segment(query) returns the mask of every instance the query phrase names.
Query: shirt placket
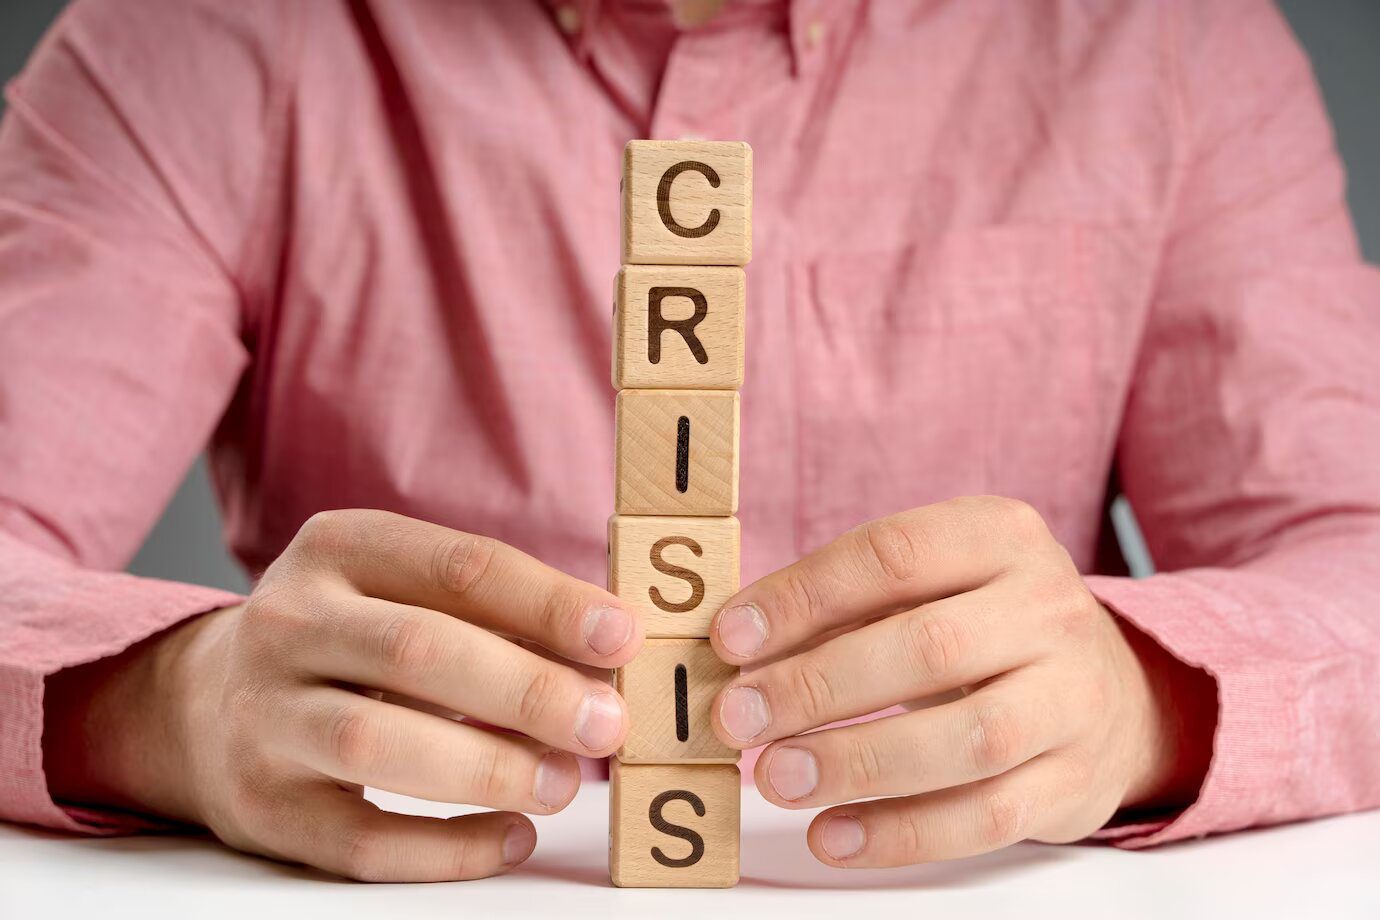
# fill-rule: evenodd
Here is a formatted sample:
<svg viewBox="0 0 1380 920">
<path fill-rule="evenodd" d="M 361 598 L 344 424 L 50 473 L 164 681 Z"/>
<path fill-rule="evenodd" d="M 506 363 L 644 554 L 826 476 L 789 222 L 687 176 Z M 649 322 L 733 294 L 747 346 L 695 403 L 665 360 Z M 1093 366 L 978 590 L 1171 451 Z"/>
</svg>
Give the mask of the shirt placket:
<svg viewBox="0 0 1380 920">
<path fill-rule="evenodd" d="M 672 48 L 653 109 L 649 137 L 662 140 L 733 139 L 742 132 L 731 91 L 744 54 L 748 52 L 746 37 L 739 29 L 689 32 L 681 36 Z"/>
</svg>

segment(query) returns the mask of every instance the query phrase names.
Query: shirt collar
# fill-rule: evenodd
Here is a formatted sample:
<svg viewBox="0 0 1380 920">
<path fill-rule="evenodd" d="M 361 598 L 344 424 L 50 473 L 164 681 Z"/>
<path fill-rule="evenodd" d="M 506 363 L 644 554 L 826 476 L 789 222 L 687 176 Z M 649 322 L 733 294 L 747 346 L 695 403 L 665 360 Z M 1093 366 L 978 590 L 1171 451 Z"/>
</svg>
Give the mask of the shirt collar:
<svg viewBox="0 0 1380 920">
<path fill-rule="evenodd" d="M 822 52 L 841 28 L 843 18 L 853 7 L 852 3 L 841 0 L 750 0 L 757 3 L 768 2 L 779 3 L 787 7 L 790 43 L 796 75 L 811 72 L 823 56 Z M 586 62 L 590 52 L 590 37 L 599 27 L 599 18 L 602 8 L 618 0 L 544 0 L 560 30 L 565 33 L 579 59 Z M 745 0 L 726 0 L 729 5 Z"/>
</svg>

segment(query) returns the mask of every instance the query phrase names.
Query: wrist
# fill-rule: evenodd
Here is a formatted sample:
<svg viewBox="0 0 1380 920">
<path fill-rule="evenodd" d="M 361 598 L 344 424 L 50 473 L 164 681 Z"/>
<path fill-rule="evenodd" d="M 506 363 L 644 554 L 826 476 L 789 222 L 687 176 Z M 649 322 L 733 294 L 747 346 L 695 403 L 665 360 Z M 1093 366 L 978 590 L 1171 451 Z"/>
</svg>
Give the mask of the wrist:
<svg viewBox="0 0 1380 920">
<path fill-rule="evenodd" d="M 1186 664 L 1130 623 L 1117 616 L 1116 621 L 1126 639 L 1142 677 L 1145 694 L 1144 716 L 1137 760 L 1141 765 L 1122 802 L 1123 809 L 1166 811 L 1186 808 L 1196 800 L 1210 764 L 1216 721 L 1216 685 L 1212 677 L 1200 669 Z"/>
<path fill-rule="evenodd" d="M 210 648 L 215 634 L 222 631 L 221 622 L 228 609 L 194 618 L 155 635 L 114 656 L 58 672 L 48 678 L 45 687 L 44 768 L 53 799 L 66 803 L 115 808 L 191 823 L 202 823 L 199 808 L 193 796 L 192 762 L 194 727 L 217 674 Z"/>
</svg>

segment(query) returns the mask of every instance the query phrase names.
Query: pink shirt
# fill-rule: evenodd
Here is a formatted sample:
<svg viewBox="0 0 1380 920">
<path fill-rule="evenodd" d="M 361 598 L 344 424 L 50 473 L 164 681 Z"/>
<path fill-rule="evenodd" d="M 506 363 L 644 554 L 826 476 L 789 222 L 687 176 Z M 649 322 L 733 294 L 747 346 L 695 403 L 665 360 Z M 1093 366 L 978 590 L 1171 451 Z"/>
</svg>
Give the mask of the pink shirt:
<svg viewBox="0 0 1380 920">
<path fill-rule="evenodd" d="M 965 493 L 1006 493 L 1037 505 L 1104 602 L 1218 683 L 1218 722 L 1211 768 L 1196 804 L 1171 820 L 1116 831 L 1132 845 L 1380 805 L 1380 281 L 1359 259 L 1329 127 L 1305 60 L 1276 11 L 1263 0 L 916 0 L 737 1 L 705 30 L 676 35 L 659 3 L 423 2 L 152 0 L 139 6 L 84 0 L 67 14 L 10 90 L 0 142 L 0 817 L 78 830 L 127 829 L 117 816 L 60 809 L 46 792 L 40 743 L 45 675 L 116 652 L 176 621 L 236 599 L 219 591 L 119 575 L 195 455 L 208 444 L 231 547 L 251 570 L 264 568 L 317 509 L 380 506 L 502 539 L 591 582 L 604 580 L 604 523 L 613 505 L 609 292 L 617 267 L 619 151 L 631 137 L 746 139 L 755 149 L 755 223 L 742 425 L 743 577 L 756 578 L 864 520 Z M 1117 469 L 1163 574 L 1141 582 L 1099 573 L 1109 471 Z"/>
</svg>

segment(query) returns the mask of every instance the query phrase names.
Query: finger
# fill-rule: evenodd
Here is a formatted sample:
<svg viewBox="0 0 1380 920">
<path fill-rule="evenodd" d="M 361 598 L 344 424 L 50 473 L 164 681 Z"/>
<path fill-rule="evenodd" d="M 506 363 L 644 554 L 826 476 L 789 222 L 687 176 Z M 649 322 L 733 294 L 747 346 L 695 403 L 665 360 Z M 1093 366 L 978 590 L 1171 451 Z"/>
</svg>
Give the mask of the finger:
<svg viewBox="0 0 1380 920">
<path fill-rule="evenodd" d="M 1054 685 L 1020 670 L 957 701 L 932 708 L 790 738 L 769 746 L 758 760 L 755 772 L 756 785 L 766 799 L 786 808 L 810 808 L 867 798 L 914 795 L 964 785 L 1004 773 L 1070 740 L 1079 723 L 1065 717 L 1065 709 L 1048 689 Z"/>
<path fill-rule="evenodd" d="M 330 784 L 323 784 L 295 794 L 288 809 L 280 809 L 270 828 L 266 849 L 277 858 L 308 864 L 345 877 L 369 882 L 426 882 L 476 879 L 503 873 L 526 860 L 535 848 L 536 832 L 530 820 L 519 814 L 492 812 L 444 819 L 402 815 L 383 811 L 357 795 Z"/>
<path fill-rule="evenodd" d="M 1039 834 L 1060 799 L 1085 794 L 1076 786 L 1066 759 L 1049 752 L 1003 774 L 971 784 L 910 797 L 859 802 L 827 809 L 813 820 L 806 836 L 810 849 L 822 863 L 846 868 L 879 868 L 966 857 L 998 849 Z"/>
<path fill-rule="evenodd" d="M 628 724 L 624 703 L 608 684 L 540 656 L 478 626 L 427 609 L 356 596 L 346 596 L 328 617 L 318 617 L 304 633 L 295 656 L 299 665 L 311 674 L 406 695 L 492 724 L 517 730 L 556 747 L 588 756 L 606 757 L 622 743 Z"/>
<path fill-rule="evenodd" d="M 288 720 L 270 741 L 273 747 L 302 765 L 334 779 L 426 799 L 548 815 L 566 807 L 580 786 L 577 758 L 527 738 L 490 731 L 332 688 L 319 688 L 307 693 L 296 717 Z"/>
<path fill-rule="evenodd" d="M 632 658 L 642 643 L 643 629 L 634 611 L 609 592 L 560 572 L 501 542 L 381 511 L 344 511 L 316 514 L 298 533 L 303 554 L 323 569 L 340 573 L 360 594 L 440 611 L 489 629 L 533 640 L 567 658 L 606 668 L 620 666 Z"/>
<path fill-rule="evenodd" d="M 1045 527 L 1038 514 L 1023 503 L 998 497 L 957 499 L 916 509 L 855 528 L 821 549 L 741 590 L 714 618 L 710 632 L 716 652 L 728 663 L 738 664 L 775 657 L 828 630 L 973 589 L 991 581 L 1013 563 L 1023 548 L 1034 544 Z"/>
<path fill-rule="evenodd" d="M 956 597 L 943 599 L 839 636 L 822 645 L 745 673 L 721 691 L 711 710 L 716 731 L 726 744 L 742 748 L 790 736 L 842 719 L 865 715 L 908 700 L 982 681 L 1033 660 L 1045 640 L 1009 611 L 1020 602 L 1019 591 L 997 583 Z"/>
</svg>

